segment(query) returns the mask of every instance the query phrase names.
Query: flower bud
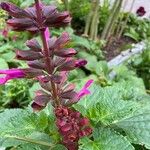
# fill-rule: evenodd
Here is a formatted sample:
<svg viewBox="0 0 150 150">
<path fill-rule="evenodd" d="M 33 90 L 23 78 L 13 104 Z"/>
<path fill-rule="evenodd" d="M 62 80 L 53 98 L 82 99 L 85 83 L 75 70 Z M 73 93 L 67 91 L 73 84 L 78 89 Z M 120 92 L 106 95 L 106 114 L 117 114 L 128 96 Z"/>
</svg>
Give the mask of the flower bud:
<svg viewBox="0 0 150 150">
<path fill-rule="evenodd" d="M 45 108 L 48 102 L 50 101 L 51 97 L 48 95 L 37 95 L 34 99 L 33 103 L 31 105 L 34 111 L 39 111 Z"/>
<path fill-rule="evenodd" d="M 37 69 L 43 69 L 44 71 L 45 67 L 45 63 L 41 62 L 38 60 L 33 60 L 35 61 L 31 61 L 27 62 L 29 67 Z"/>
<path fill-rule="evenodd" d="M 25 10 L 21 9 L 15 5 L 11 3 L 7 2 L 2 2 L 0 5 L 2 9 L 8 12 L 10 16 L 12 16 L 18 18 L 30 17 L 30 16 Z"/>
<path fill-rule="evenodd" d="M 61 98 L 68 99 L 75 99 L 73 98 L 77 96 L 77 93 L 74 91 L 66 91 L 68 92 L 61 93 L 60 97 L 61 95 Z"/>
<path fill-rule="evenodd" d="M 54 13 L 52 14 L 46 19 L 45 24 L 46 26 L 53 27 L 59 27 L 68 25 L 70 23 L 71 19 L 69 12 L 65 12 L 61 13 Z"/>
<path fill-rule="evenodd" d="M 75 49 L 70 48 L 68 49 L 55 50 L 54 53 L 56 56 L 63 57 L 71 57 L 75 55 L 76 53 L 77 55 L 77 51 L 73 50 Z"/>
<path fill-rule="evenodd" d="M 58 71 L 69 71 L 74 69 L 77 68 L 81 67 L 87 64 L 87 61 L 85 60 L 80 59 L 78 60 L 71 59 L 70 61 L 70 59 L 57 68 Z"/>
<path fill-rule="evenodd" d="M 57 39 L 54 44 L 52 48 L 51 46 L 52 49 L 56 49 L 56 50 L 64 47 L 70 40 L 69 34 L 67 32 L 63 32 L 61 36 L 57 38 Z"/>
<path fill-rule="evenodd" d="M 146 12 L 144 6 L 143 8 L 142 6 L 138 8 L 136 12 L 137 15 L 141 17 L 145 15 Z"/>
<path fill-rule="evenodd" d="M 31 19 L 27 18 L 12 18 L 14 19 L 9 19 L 7 22 L 8 25 L 12 27 L 13 30 L 18 31 L 30 30 L 34 27 L 35 27 L 34 23 Z"/>
<path fill-rule="evenodd" d="M 56 6 L 43 6 L 43 9 L 42 10 L 44 15 L 46 19 L 51 18 L 51 16 L 57 13 L 57 9 Z"/>
<path fill-rule="evenodd" d="M 40 59 L 44 56 L 42 54 L 31 50 L 16 50 L 16 58 L 19 60 L 25 60 L 30 61 L 38 59 Z"/>
<path fill-rule="evenodd" d="M 78 68 L 83 66 L 87 64 L 87 61 L 83 59 L 78 59 L 80 60 L 76 61 L 75 67 L 77 67 Z"/>
<path fill-rule="evenodd" d="M 41 52 L 42 51 L 41 47 L 36 39 L 30 39 L 32 40 L 28 40 L 26 43 L 26 44 L 30 49 L 34 51 Z"/>
</svg>

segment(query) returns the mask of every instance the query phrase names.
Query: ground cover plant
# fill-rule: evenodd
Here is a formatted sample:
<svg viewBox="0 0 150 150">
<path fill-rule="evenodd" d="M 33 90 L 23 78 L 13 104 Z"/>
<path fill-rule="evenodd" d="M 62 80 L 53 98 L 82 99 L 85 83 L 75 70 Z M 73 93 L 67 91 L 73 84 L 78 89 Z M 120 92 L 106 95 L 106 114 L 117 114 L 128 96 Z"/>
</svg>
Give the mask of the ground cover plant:
<svg viewBox="0 0 150 150">
<path fill-rule="evenodd" d="M 58 11 L 55 5 L 45 5 L 44 1 L 34 0 L 30 7 L 21 8 L 10 2 L 2 2 L 0 5 L 3 16 L 8 16 L 4 19 L 9 26 L 2 31 L 0 42 L 1 56 L 0 60 L 4 65 L 0 65 L 0 146 L 10 150 L 106 150 L 142 150 L 150 149 L 150 107 L 149 82 L 149 51 L 150 51 L 148 42 L 142 54 L 138 54 L 131 58 L 126 62 L 116 67 L 110 67 L 110 63 L 106 61 L 102 50 L 105 49 L 105 44 L 109 45 L 109 41 L 107 41 L 117 28 L 115 19 L 120 20 L 119 16 L 114 14 L 120 11 L 121 1 L 115 1 L 113 19 L 113 25 L 112 29 L 116 29 L 109 32 L 106 29 L 112 19 L 106 21 L 105 15 L 110 11 L 108 1 L 106 0 L 103 6 L 95 5 L 99 1 L 93 1 L 90 8 L 90 1 L 84 1 L 84 6 L 86 6 L 82 12 L 83 16 L 80 21 L 83 21 L 85 10 L 93 14 L 95 19 L 91 20 L 91 26 L 87 34 L 83 33 L 83 37 L 74 34 L 85 31 L 75 32 L 71 27 L 71 16 L 68 11 Z M 143 36 L 147 40 L 148 34 L 144 36 L 140 34 L 147 23 L 142 20 L 137 26 L 141 26 L 137 32 L 141 37 L 135 41 L 141 41 Z M 99 28 L 98 25 L 99 11 L 104 13 L 103 19 L 107 27 Z M 69 10 L 75 7 L 76 3 L 63 0 L 64 10 Z M 127 21 L 126 27 L 123 33 L 129 37 L 130 28 L 135 28 L 134 25 L 129 26 Z M 136 11 L 139 17 L 146 13 L 142 6 Z M 101 41 L 97 41 L 99 30 L 102 34 L 107 33 Z M 74 8 L 74 13 L 77 20 L 79 15 Z M 95 22 L 95 30 L 91 30 Z M 17 1 L 20 6 L 23 2 Z M 27 1 L 24 5 L 30 5 Z M 19 37 L 14 39 L 15 34 Z M 94 15 L 93 11 L 96 11 L 96 15 Z M 85 28 L 87 22 L 85 20 Z M 9 31 L 12 33 L 10 37 Z M 124 23 L 124 18 L 121 17 Z M 13 59 L 15 54 L 15 60 Z"/>
</svg>

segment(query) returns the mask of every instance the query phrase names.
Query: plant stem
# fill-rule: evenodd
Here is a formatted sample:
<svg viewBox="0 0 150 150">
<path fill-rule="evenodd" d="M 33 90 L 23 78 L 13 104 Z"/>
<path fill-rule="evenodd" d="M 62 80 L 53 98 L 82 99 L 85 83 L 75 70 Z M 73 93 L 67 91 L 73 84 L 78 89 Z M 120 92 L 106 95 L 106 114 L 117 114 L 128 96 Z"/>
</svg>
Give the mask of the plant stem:
<svg viewBox="0 0 150 150">
<path fill-rule="evenodd" d="M 117 36 L 122 26 L 124 15 L 123 13 L 118 21 L 119 23 L 116 30 L 116 36 Z M 124 12 L 128 2 L 128 0 L 126 0 L 123 5 L 122 10 Z"/>
<path fill-rule="evenodd" d="M 112 10 L 112 12 L 109 17 L 107 22 L 102 33 L 101 38 L 102 40 L 106 40 L 107 42 L 107 38 L 108 39 L 110 34 L 111 34 L 112 29 L 115 23 L 118 18 L 118 15 L 123 1 L 121 0 L 116 0 L 114 3 L 114 4 L 111 10 Z"/>
<path fill-rule="evenodd" d="M 54 147 L 54 144 L 50 144 L 46 142 L 42 141 L 35 140 L 30 138 L 23 137 L 13 136 L 9 135 L 5 137 L 10 138 L 11 138 L 22 141 L 31 143 L 41 145 L 50 147 Z"/>
<path fill-rule="evenodd" d="M 92 20 L 93 12 L 94 14 L 93 7 L 93 3 L 91 3 L 91 9 L 87 17 L 86 22 L 85 28 L 83 36 L 89 37 L 88 36 L 89 31 L 90 29 L 90 25 Z"/>
<path fill-rule="evenodd" d="M 97 38 L 97 32 L 98 28 L 97 30 L 98 26 L 98 20 L 99 6 L 99 0 L 94 0 L 93 3 L 93 9 L 94 11 L 92 20 L 91 24 L 90 33 L 90 37 L 93 41 L 94 40 Z"/>
<path fill-rule="evenodd" d="M 42 24 L 42 17 L 41 13 L 42 14 L 40 5 L 39 0 L 35 0 L 36 11 L 38 18 L 37 16 L 39 24 L 42 30 L 40 31 L 41 35 L 41 37 L 43 45 L 43 53 L 45 58 L 45 62 L 47 71 L 51 76 L 53 72 L 53 71 L 52 67 L 53 69 L 53 67 L 50 56 L 48 44 L 46 39 L 45 32 L 46 28 L 43 29 Z M 52 92 L 52 96 L 55 102 L 56 106 L 59 106 L 60 104 L 57 94 L 57 90 L 54 82 L 52 81 L 51 80 Z"/>
<path fill-rule="evenodd" d="M 121 28 L 119 33 L 118 34 L 118 38 L 119 40 L 122 35 L 124 31 L 124 29 L 125 29 L 129 19 L 130 14 L 133 8 L 135 1 L 136 0 L 133 0 L 129 11 L 123 24 Z"/>
</svg>

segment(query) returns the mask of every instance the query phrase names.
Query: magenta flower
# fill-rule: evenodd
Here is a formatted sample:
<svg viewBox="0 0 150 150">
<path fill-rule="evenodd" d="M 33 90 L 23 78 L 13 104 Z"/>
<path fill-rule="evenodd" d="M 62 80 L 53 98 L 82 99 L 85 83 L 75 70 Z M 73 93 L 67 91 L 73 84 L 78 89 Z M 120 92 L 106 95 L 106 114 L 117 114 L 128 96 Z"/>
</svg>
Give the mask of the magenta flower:
<svg viewBox="0 0 150 150">
<path fill-rule="evenodd" d="M 91 79 L 89 80 L 88 80 L 86 84 L 84 86 L 79 92 L 78 95 L 78 99 L 80 99 L 84 96 L 90 94 L 90 91 L 87 89 L 91 86 L 90 85 L 95 81 Z"/>
<path fill-rule="evenodd" d="M 0 84 L 4 84 L 8 81 L 13 79 L 22 78 L 33 78 L 39 76 L 44 75 L 44 72 L 39 69 L 30 68 L 26 68 L 24 69 L 12 69 L 4 70 L 0 70 L 0 74 L 4 74 L 5 76 L 0 78 Z"/>
<path fill-rule="evenodd" d="M 136 12 L 137 15 L 141 17 L 145 15 L 146 12 L 144 6 L 143 8 L 142 6 L 138 8 Z"/>
<path fill-rule="evenodd" d="M 73 93 L 73 91 L 71 91 L 64 93 L 65 95 L 67 93 L 67 97 L 69 95 L 70 96 L 69 100 L 66 104 L 68 105 L 76 103 L 83 97 L 87 95 L 91 94 L 91 93 L 88 88 L 89 88 L 94 81 L 94 80 L 91 79 L 87 81 L 87 82 L 79 92 Z"/>
<path fill-rule="evenodd" d="M 7 70 L 0 70 L 0 74 L 3 74 L 7 76 L 0 78 L 0 84 L 4 84 L 9 80 L 19 78 L 24 78 L 25 76 L 25 74 L 23 70 L 21 69 L 11 69 Z"/>
</svg>

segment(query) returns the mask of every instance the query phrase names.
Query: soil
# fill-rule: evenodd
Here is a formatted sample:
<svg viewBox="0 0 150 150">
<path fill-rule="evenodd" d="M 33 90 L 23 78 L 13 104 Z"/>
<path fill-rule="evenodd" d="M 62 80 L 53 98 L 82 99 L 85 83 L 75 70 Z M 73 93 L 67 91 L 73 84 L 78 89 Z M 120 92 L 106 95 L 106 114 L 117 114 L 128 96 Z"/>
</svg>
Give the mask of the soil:
<svg viewBox="0 0 150 150">
<path fill-rule="evenodd" d="M 135 43 L 135 41 L 127 37 L 121 37 L 119 40 L 113 37 L 111 37 L 109 41 L 106 46 L 105 48 L 104 46 L 104 54 L 107 61 L 111 60 L 112 59 L 116 56 L 120 54 L 121 51 L 126 50 L 132 47 L 132 45 L 130 44 Z"/>
</svg>

